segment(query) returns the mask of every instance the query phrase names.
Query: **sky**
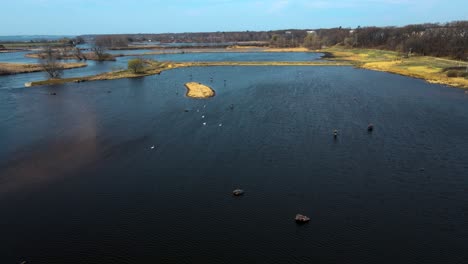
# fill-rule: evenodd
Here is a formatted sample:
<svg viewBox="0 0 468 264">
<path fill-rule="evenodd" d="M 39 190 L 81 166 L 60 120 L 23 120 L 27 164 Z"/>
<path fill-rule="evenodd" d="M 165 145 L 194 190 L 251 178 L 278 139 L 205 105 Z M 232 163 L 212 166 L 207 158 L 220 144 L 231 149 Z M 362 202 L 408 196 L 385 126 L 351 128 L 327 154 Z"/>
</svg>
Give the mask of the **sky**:
<svg viewBox="0 0 468 264">
<path fill-rule="evenodd" d="M 235 31 L 247 31 L 286 29 L 310 29 L 335 27 L 380 26 L 398 26 L 410 24 L 430 22 L 446 22 L 458 20 L 468 20 L 468 0 L 329 0 L 201 0 L 197 1 L 183 0 L 26 0 L 2 1 L 0 8 L 0 35 L 70 35 L 93 34 L 190 32 Z"/>
</svg>

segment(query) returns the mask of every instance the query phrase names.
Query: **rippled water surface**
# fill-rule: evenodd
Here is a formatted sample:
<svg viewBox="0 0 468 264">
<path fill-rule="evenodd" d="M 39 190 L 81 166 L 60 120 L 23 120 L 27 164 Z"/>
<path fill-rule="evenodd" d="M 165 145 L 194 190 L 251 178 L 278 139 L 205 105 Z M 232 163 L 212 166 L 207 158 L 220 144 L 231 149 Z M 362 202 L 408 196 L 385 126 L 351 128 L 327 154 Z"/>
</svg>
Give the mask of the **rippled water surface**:
<svg viewBox="0 0 468 264">
<path fill-rule="evenodd" d="M 141 79 L 94 82 L 28 89 L 0 89 L 0 235 L 0 257 L 3 263 L 126 263 L 193 263 L 197 261 L 229 263 L 466 263 L 468 238 L 468 96 L 462 90 L 435 85 L 396 75 L 344 67 L 211 67 L 178 69 Z M 186 98 L 183 83 L 191 80 L 208 84 L 216 90 L 216 97 L 204 101 Z M 294 221 L 295 213 L 302 213 L 312 218 L 308 224 L 298 226 Z M 244 188 L 246 195 L 234 199 L 231 194 L 234 188 Z M 366 127 L 371 122 L 375 124 L 374 133 L 368 133 Z M 339 129 L 338 140 L 331 137 L 334 129 Z"/>
</svg>

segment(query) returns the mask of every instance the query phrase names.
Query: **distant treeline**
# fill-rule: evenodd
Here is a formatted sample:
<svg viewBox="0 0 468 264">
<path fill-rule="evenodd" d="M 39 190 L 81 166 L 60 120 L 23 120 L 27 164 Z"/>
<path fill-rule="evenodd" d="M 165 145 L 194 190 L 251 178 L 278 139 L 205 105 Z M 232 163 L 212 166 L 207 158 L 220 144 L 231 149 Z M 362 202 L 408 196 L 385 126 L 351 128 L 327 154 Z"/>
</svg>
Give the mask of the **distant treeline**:
<svg viewBox="0 0 468 264">
<path fill-rule="evenodd" d="M 133 42 L 141 42 L 148 41 L 166 43 L 176 42 L 181 43 L 192 43 L 263 42 L 272 47 L 297 47 L 302 46 L 312 49 L 317 49 L 337 45 L 359 48 L 372 48 L 398 51 L 404 54 L 413 54 L 437 56 L 444 56 L 466 60 L 468 56 L 468 21 L 457 21 L 443 24 L 422 24 L 399 27 L 359 27 L 354 29 L 341 27 L 328 29 L 302 30 L 293 29 L 289 30 L 265 31 L 223 32 L 198 33 L 138 34 L 109 35 L 93 36 L 82 36 L 86 38 L 95 38 L 97 42 L 108 47 L 124 47 Z"/>
</svg>

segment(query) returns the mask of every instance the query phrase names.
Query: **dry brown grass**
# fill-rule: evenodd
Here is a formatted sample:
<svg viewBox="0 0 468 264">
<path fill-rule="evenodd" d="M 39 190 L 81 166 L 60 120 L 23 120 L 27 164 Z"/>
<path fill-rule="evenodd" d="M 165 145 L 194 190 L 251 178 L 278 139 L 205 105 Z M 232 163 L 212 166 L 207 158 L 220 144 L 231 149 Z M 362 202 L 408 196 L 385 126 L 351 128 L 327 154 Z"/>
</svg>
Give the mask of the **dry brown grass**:
<svg viewBox="0 0 468 264">
<path fill-rule="evenodd" d="M 43 71 L 43 69 L 40 64 L 34 64 L 12 63 L 0 63 L 0 74 L 8 75 L 13 74 L 27 73 L 34 72 L 38 72 Z M 60 65 L 65 69 L 69 69 L 76 68 L 85 67 L 88 65 L 85 63 L 65 63 Z"/>
<path fill-rule="evenodd" d="M 359 67 L 372 70 L 388 72 L 402 75 L 426 80 L 427 82 L 447 85 L 462 88 L 468 88 L 468 79 L 461 77 L 451 78 L 447 77 L 445 69 L 453 67 L 466 66 L 467 63 L 449 59 L 426 56 L 413 56 L 405 59 L 396 52 L 370 49 L 349 49 L 334 47 L 323 50 L 330 53 L 334 56 L 333 60 L 350 62 Z"/>
<path fill-rule="evenodd" d="M 75 60 L 84 58 L 87 60 L 94 60 L 99 61 L 97 60 L 106 61 L 114 61 L 117 59 L 114 57 L 119 57 L 124 55 L 114 55 L 108 54 L 103 58 L 99 59 L 94 52 L 87 52 L 81 54 L 81 58 L 79 58 L 75 55 L 70 53 L 71 54 L 66 54 L 58 56 L 58 59 L 68 59 Z M 43 53 L 29 53 L 31 54 L 26 54 L 25 57 L 31 58 L 44 59 L 47 55 Z"/>
<path fill-rule="evenodd" d="M 185 84 L 186 89 L 187 87 L 187 92 L 186 94 L 188 97 L 200 99 L 213 97 L 215 94 L 214 90 L 207 86 L 200 83 L 194 82 L 190 82 Z"/>
<path fill-rule="evenodd" d="M 304 47 L 297 47 L 295 48 L 267 48 L 262 51 L 264 52 L 310 52 L 310 50 Z"/>
</svg>

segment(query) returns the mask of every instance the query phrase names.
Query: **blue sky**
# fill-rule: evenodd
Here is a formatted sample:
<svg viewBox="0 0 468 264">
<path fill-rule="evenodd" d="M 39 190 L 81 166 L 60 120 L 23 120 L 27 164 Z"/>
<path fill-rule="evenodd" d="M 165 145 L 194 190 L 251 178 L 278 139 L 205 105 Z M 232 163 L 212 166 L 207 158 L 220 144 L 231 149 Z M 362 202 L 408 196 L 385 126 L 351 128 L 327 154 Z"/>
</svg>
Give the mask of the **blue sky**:
<svg viewBox="0 0 468 264">
<path fill-rule="evenodd" d="M 204 0 L 197 1 L 169 0 L 164 1 L 156 0 L 15 0 L 2 2 L 0 8 L 0 35 L 24 35 L 28 34 L 61 35 L 115 33 L 154 33 L 177 32 L 265 30 L 296 28 L 307 29 L 305 28 L 352 27 L 371 25 L 383 26 L 388 25 L 402 25 L 427 22 L 445 22 L 457 20 L 468 20 L 468 0 L 336 0 L 332 1 L 314 0 Z"/>
</svg>

